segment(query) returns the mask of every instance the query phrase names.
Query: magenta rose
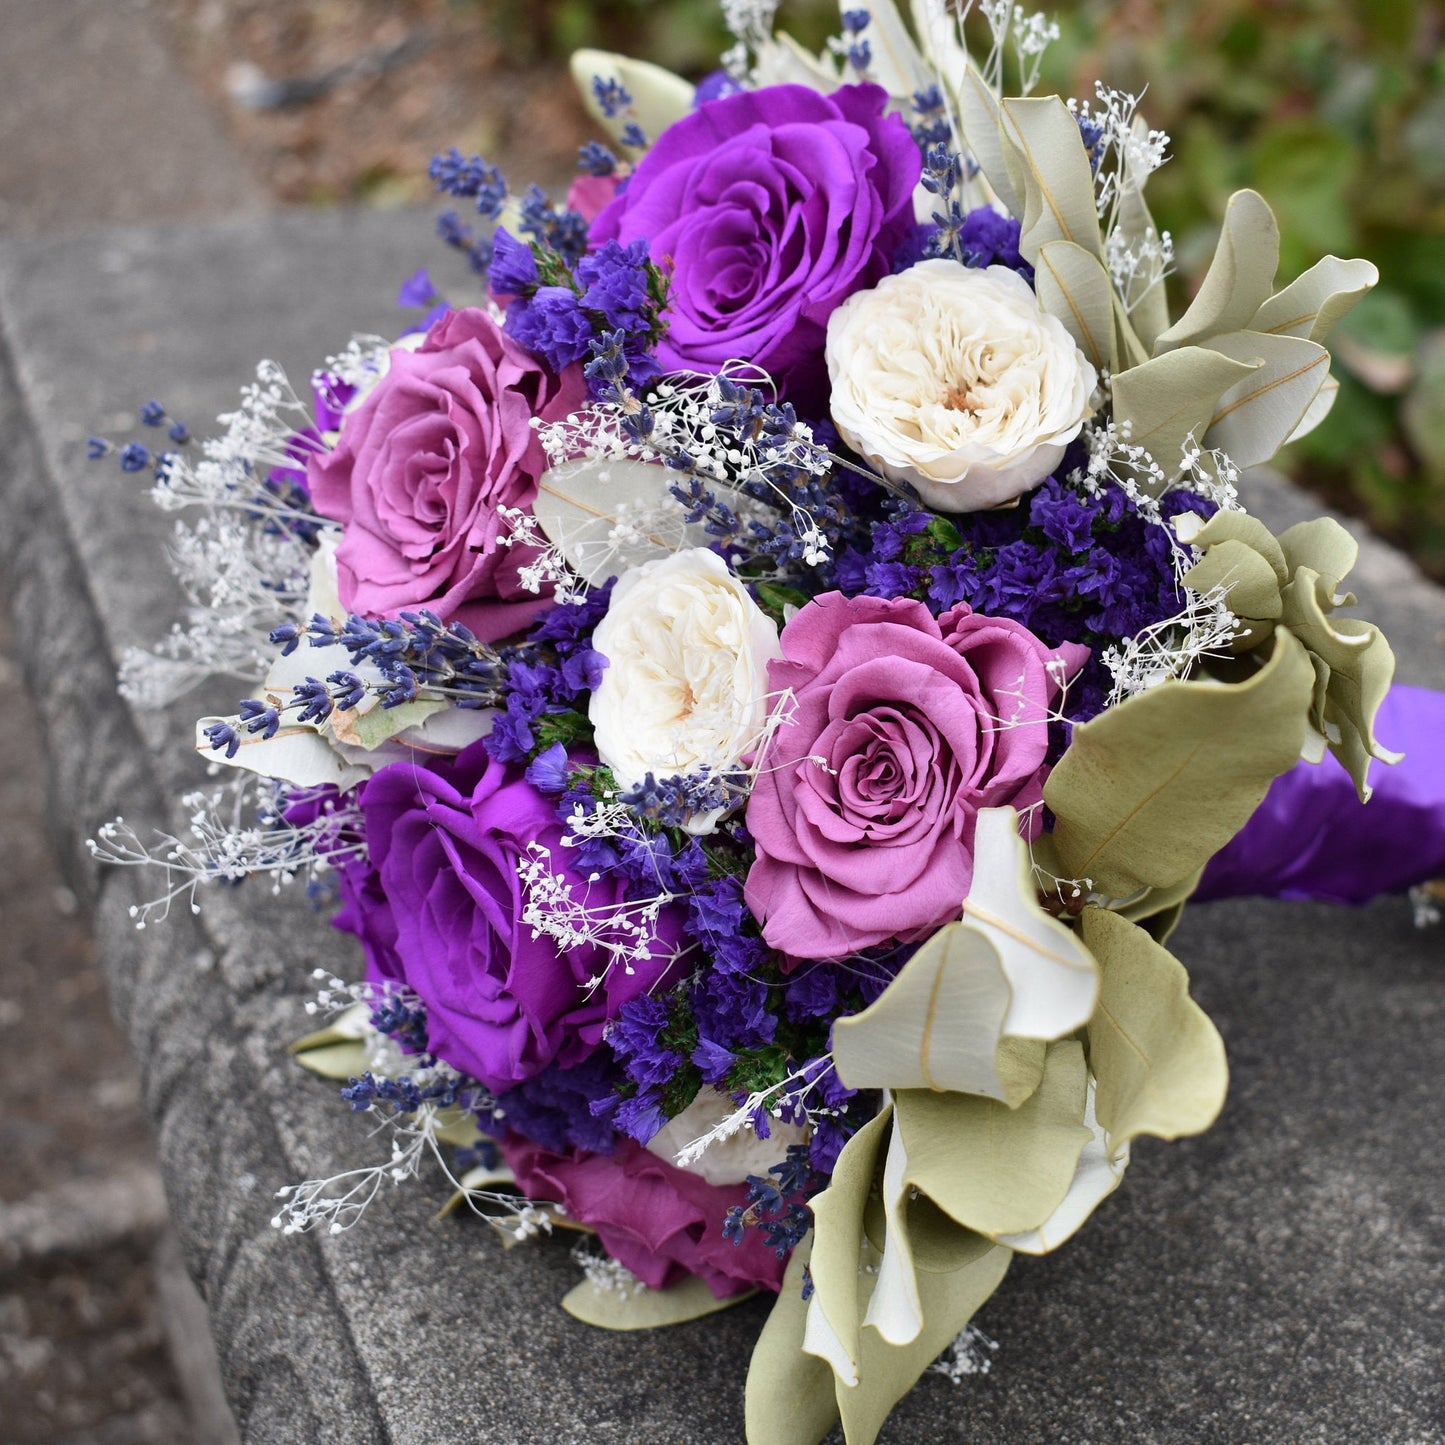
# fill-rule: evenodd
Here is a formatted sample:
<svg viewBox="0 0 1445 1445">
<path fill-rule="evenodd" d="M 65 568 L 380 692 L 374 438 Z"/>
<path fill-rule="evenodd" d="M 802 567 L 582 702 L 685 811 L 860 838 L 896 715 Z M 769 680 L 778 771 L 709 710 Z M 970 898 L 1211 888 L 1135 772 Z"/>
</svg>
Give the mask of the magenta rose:
<svg viewBox="0 0 1445 1445">
<path fill-rule="evenodd" d="M 785 659 L 769 664 L 770 689 L 792 692 L 792 710 L 768 746 L 745 816 L 758 852 L 746 882 L 746 898 L 769 944 L 793 958 L 837 958 L 892 939 L 918 941 L 958 915 L 972 879 L 974 829 L 978 809 L 1006 805 L 1024 809 L 1042 798 L 1050 710 L 1066 678 L 1088 654 L 1081 648 L 1050 649 L 1016 621 L 982 616 L 961 605 L 935 620 L 917 600 L 843 596 L 833 592 L 800 608 L 780 636 Z"/>
<path fill-rule="evenodd" d="M 728 360 L 744 359 L 768 370 L 787 397 L 810 415 L 824 410 L 827 378 L 823 355 L 828 317 L 844 299 L 888 274 L 893 254 L 913 228 L 913 192 L 922 168 L 918 148 L 899 116 L 885 113 L 888 96 L 879 86 L 846 86 L 827 97 L 793 84 L 736 94 L 704 104 L 662 132 L 621 191 L 590 227 L 592 241 L 646 239 L 653 258 L 672 262 L 669 330 L 657 354 L 663 368 L 715 372 Z"/>
<path fill-rule="evenodd" d="M 500 1093 L 555 1062 L 564 1069 L 580 1063 L 600 1045 L 604 1027 L 624 1002 L 670 980 L 683 921 L 679 910 L 665 910 L 646 957 L 617 961 L 597 942 L 563 950 L 521 920 L 526 899 L 517 866 L 534 842 L 550 850 L 549 867 L 597 917 L 624 900 L 625 883 L 604 878 L 594 882 L 572 871 L 554 805 L 517 772 L 492 759 L 479 742 L 449 761 L 395 763 L 376 772 L 359 793 L 377 889 L 349 889 L 356 931 L 375 935 L 382 970 L 414 990 L 427 1007 L 429 1042 L 436 1055 Z M 589 989 L 588 979 L 606 973 L 601 985 Z"/>
<path fill-rule="evenodd" d="M 579 408 L 585 399 L 585 383 L 576 367 L 558 378 L 507 337 L 486 312 L 474 308 L 449 312 L 431 328 L 418 350 L 393 349 L 388 371 L 359 405 L 344 417 L 335 450 L 310 459 L 307 476 L 316 509 L 345 528 L 337 557 L 341 601 L 345 607 L 370 616 L 392 616 L 404 609 L 426 607 L 492 641 L 525 627 L 548 604 L 521 586 L 518 570 L 536 557 L 535 549 L 500 544 L 510 529 L 499 508 L 530 508 L 547 461 L 531 418 L 558 419 Z"/>
<path fill-rule="evenodd" d="M 609 1253 L 651 1288 L 663 1288 L 690 1274 L 701 1278 L 719 1299 L 755 1286 L 778 1291 L 785 1265 L 758 1230 L 746 1230 L 736 1246 L 724 1236 L 722 1225 L 729 1207 L 748 1205 L 745 1186 L 716 1186 L 653 1155 L 630 1139 L 620 1139 L 612 1156 L 581 1153 L 557 1154 L 511 1133 L 500 1144 L 521 1190 L 531 1198 L 558 1203 L 569 1217 L 593 1228 Z"/>
</svg>

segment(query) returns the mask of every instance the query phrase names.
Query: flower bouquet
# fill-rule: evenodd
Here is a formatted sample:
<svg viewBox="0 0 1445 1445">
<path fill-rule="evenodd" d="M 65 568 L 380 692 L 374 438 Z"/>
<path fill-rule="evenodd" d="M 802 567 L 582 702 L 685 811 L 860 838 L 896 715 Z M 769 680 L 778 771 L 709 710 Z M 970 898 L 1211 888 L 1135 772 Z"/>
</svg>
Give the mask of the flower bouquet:
<svg viewBox="0 0 1445 1445">
<path fill-rule="evenodd" d="M 1163 287 L 1173 256 L 1143 197 L 1167 144 L 1116 91 L 1082 104 L 1031 94 L 1050 26 L 1006 3 L 979 4 L 980 54 L 944 0 L 842 10 L 840 38 L 820 57 L 772 30 L 773 4 L 728 0 L 737 46 L 702 87 L 626 57 L 580 52 L 573 72 L 619 152 L 589 144 L 565 207 L 453 151 L 433 163 L 437 186 L 476 207 L 441 228 L 487 278 L 484 295 L 447 304 L 419 272 L 402 296 L 429 314 L 397 341 L 360 337 L 320 367 L 305 401 L 270 364 L 197 456 L 184 426 L 147 407 L 175 444 L 155 461 L 160 503 L 199 509 L 174 551 L 195 613 L 158 651 L 129 659 L 124 685 L 142 702 L 210 670 L 263 678 L 233 714 L 201 719 L 196 745 L 231 781 L 191 797 L 192 834 L 149 849 L 119 821 L 101 832 L 98 855 L 166 868 L 169 882 L 140 925 L 211 879 L 302 880 L 365 952 L 363 982 L 320 971 L 320 1028 L 292 1049 L 392 1131 L 381 1164 L 281 1189 L 278 1227 L 347 1229 L 381 1188 L 438 1163 L 464 1204 L 512 1241 L 576 1230 L 583 1276 L 562 1307 L 598 1326 L 630 1330 L 695 1318 L 763 1290 L 777 1295 L 746 1381 L 748 1439 L 813 1445 L 840 1419 L 849 1445 L 872 1442 L 897 1399 L 961 1336 L 1014 1257 L 1062 1245 L 1123 1178 L 1135 1136 L 1180 1137 L 1209 1127 L 1227 1088 L 1223 1045 L 1164 944 L 1206 867 L 1299 759 L 1334 754 L 1362 795 L 1394 659 L 1376 628 L 1339 615 L 1355 544 L 1325 518 L 1274 535 L 1241 507 L 1236 482 L 1329 409 L 1328 330 L 1376 280 L 1371 264 L 1329 258 L 1280 288 L 1275 220 L 1259 195 L 1236 194 L 1196 299 L 1171 321 Z M 132 442 L 121 465 L 142 471 L 152 454 Z"/>
</svg>

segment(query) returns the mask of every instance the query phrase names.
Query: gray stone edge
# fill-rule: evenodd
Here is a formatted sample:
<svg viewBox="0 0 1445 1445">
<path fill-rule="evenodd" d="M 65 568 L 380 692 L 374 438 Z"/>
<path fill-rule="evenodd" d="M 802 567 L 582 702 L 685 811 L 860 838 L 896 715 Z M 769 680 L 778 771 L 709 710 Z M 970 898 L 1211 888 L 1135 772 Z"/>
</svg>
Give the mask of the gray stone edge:
<svg viewBox="0 0 1445 1445">
<path fill-rule="evenodd" d="M 266 1178 L 288 1152 L 268 1113 L 241 1103 L 265 1095 L 244 1047 L 219 1051 L 209 1045 L 236 1032 L 221 975 L 183 987 L 165 977 L 169 960 L 219 953 L 218 941 L 200 920 L 172 917 L 165 948 L 147 947 L 126 916 L 139 890 L 129 869 L 99 875 L 83 843 L 92 820 L 124 812 L 138 823 L 163 820 L 169 810 L 147 747 L 115 691 L 116 663 L 84 573 L 16 360 L 8 318 L 0 313 L 0 433 L 7 441 L 7 464 L 0 472 L 0 497 L 12 524 L 0 530 L 0 551 L 23 669 L 47 733 L 47 789 L 54 838 L 63 869 L 99 929 L 109 939 L 130 938 L 131 948 L 106 948 L 103 960 L 113 1006 L 139 1066 L 148 1110 L 154 1123 L 168 1198 L 184 1241 L 187 1267 L 205 1299 L 230 1401 L 246 1441 L 298 1438 L 383 1441 L 391 1438 L 365 1381 L 367 1370 L 317 1241 L 248 1239 L 243 1221 L 228 1209 L 220 1170 L 207 1192 L 195 1189 L 195 1160 L 214 1154 L 218 1141 L 247 1143 L 240 1163 Z M 186 1076 L 220 1065 L 231 1074 L 224 1092 L 243 1110 L 245 1127 L 229 1133 L 218 1120 L 196 1119 L 187 1108 Z M 158 1046 L 169 1005 L 184 1004 L 186 1020 Z M 270 1346 L 247 1339 L 260 1319 L 269 1320 Z M 318 1303 L 332 1321 L 317 1329 Z M 51 657 L 65 659 L 62 669 L 45 665 Z"/>
</svg>

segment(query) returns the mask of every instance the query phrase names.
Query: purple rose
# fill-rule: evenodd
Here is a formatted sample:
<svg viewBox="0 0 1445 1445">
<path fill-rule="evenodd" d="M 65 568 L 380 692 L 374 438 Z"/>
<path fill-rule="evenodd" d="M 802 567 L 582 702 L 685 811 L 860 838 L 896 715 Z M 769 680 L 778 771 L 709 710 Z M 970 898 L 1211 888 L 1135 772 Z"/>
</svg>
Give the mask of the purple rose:
<svg viewBox="0 0 1445 1445">
<path fill-rule="evenodd" d="M 887 274 L 892 255 L 913 226 L 912 196 L 922 168 L 918 149 L 900 117 L 885 113 L 887 95 L 879 86 L 848 86 L 827 97 L 801 86 L 783 84 L 704 103 L 661 134 L 617 197 L 590 228 L 592 241 L 646 239 L 655 258 L 670 258 L 673 268 L 668 333 L 657 353 L 663 368 L 715 372 L 728 360 L 742 359 L 767 369 L 788 398 L 808 414 L 824 412 L 827 376 L 822 354 L 828 317 L 841 301 Z"/>
<path fill-rule="evenodd" d="M 532 843 L 550 850 L 549 869 L 596 918 L 625 900 L 625 884 L 605 878 L 593 882 L 571 870 L 554 802 L 542 796 L 515 770 L 493 760 L 479 742 L 448 762 L 393 764 L 376 772 L 359 793 L 378 890 L 353 890 L 350 900 L 363 929 L 388 943 L 383 957 L 427 1006 L 429 1043 L 438 1056 L 498 1092 L 534 1075 L 555 1060 L 563 1069 L 578 1064 L 597 1048 L 605 1025 L 626 1001 L 668 980 L 683 927 L 678 910 L 665 910 L 647 955 L 624 962 L 595 942 L 564 950 L 522 920 L 527 897 L 517 869 Z M 375 916 L 377 898 L 384 898 L 385 917 Z M 589 979 L 604 974 L 602 984 L 589 988 Z"/>
<path fill-rule="evenodd" d="M 309 462 L 308 480 L 317 510 L 345 527 L 337 558 L 341 601 L 348 608 L 372 616 L 394 615 L 402 609 L 425 607 L 464 624 L 485 640 L 497 640 L 526 626 L 547 603 L 521 586 L 519 569 L 535 558 L 535 549 L 501 545 L 510 530 L 498 508 L 530 508 L 547 461 L 531 418 L 557 419 L 578 408 L 585 399 L 585 385 L 577 369 L 558 377 L 548 372 L 478 308 L 449 312 L 430 330 L 418 350 L 393 349 L 388 371 L 355 410 L 344 417 L 337 447 Z"/>
<path fill-rule="evenodd" d="M 609 1253 L 652 1288 L 664 1288 L 689 1274 L 701 1277 L 718 1299 L 756 1285 L 777 1292 L 785 1266 L 759 1229 L 745 1231 L 737 1245 L 725 1237 L 722 1226 L 729 1207 L 748 1207 L 744 1186 L 716 1186 L 655 1156 L 629 1139 L 619 1139 L 615 1154 L 553 1153 L 514 1134 L 502 1140 L 502 1150 L 521 1190 L 530 1197 L 558 1202 L 568 1217 L 593 1228 Z"/>
<path fill-rule="evenodd" d="M 974 827 L 979 808 L 1008 805 L 1023 810 L 1042 798 L 1049 716 L 1066 676 L 1083 663 L 1085 648 L 1051 649 L 1012 620 L 981 616 L 962 604 L 935 620 L 919 601 L 831 594 L 800 608 L 780 636 L 785 660 L 770 663 L 769 682 L 774 693 L 790 690 L 794 708 L 769 745 L 745 815 L 758 854 L 747 879 L 746 898 L 769 944 L 793 958 L 836 958 L 894 938 L 918 941 L 958 915 L 972 880 Z"/>
</svg>

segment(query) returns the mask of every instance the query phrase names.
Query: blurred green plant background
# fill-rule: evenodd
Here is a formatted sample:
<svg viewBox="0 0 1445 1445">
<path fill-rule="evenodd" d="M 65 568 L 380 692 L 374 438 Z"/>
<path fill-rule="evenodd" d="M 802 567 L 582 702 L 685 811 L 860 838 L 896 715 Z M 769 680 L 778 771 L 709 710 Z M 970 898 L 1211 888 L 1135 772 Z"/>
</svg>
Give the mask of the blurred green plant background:
<svg viewBox="0 0 1445 1445">
<path fill-rule="evenodd" d="M 1368 257 L 1381 268 L 1381 285 L 1332 338 L 1341 393 L 1329 420 L 1279 459 L 1284 467 L 1331 502 L 1406 546 L 1432 575 L 1445 580 L 1445 47 L 1445 4 L 1437 0 L 1065 0 L 1051 7 L 1063 34 L 1047 56 L 1042 89 L 1088 97 L 1096 78 L 1144 95 L 1143 113 L 1173 137 L 1172 160 L 1150 183 L 1154 214 L 1176 239 L 1179 291 L 1207 265 L 1228 194 L 1243 185 L 1257 188 L 1277 211 L 1283 234 L 1282 275 L 1293 276 L 1325 254 Z M 539 59 L 585 45 L 628 51 L 694 76 L 711 67 L 727 41 L 713 0 L 495 0 L 482 6 L 509 49 Z M 815 49 L 837 26 L 837 7 L 828 0 L 785 0 L 777 23 Z"/>
</svg>

